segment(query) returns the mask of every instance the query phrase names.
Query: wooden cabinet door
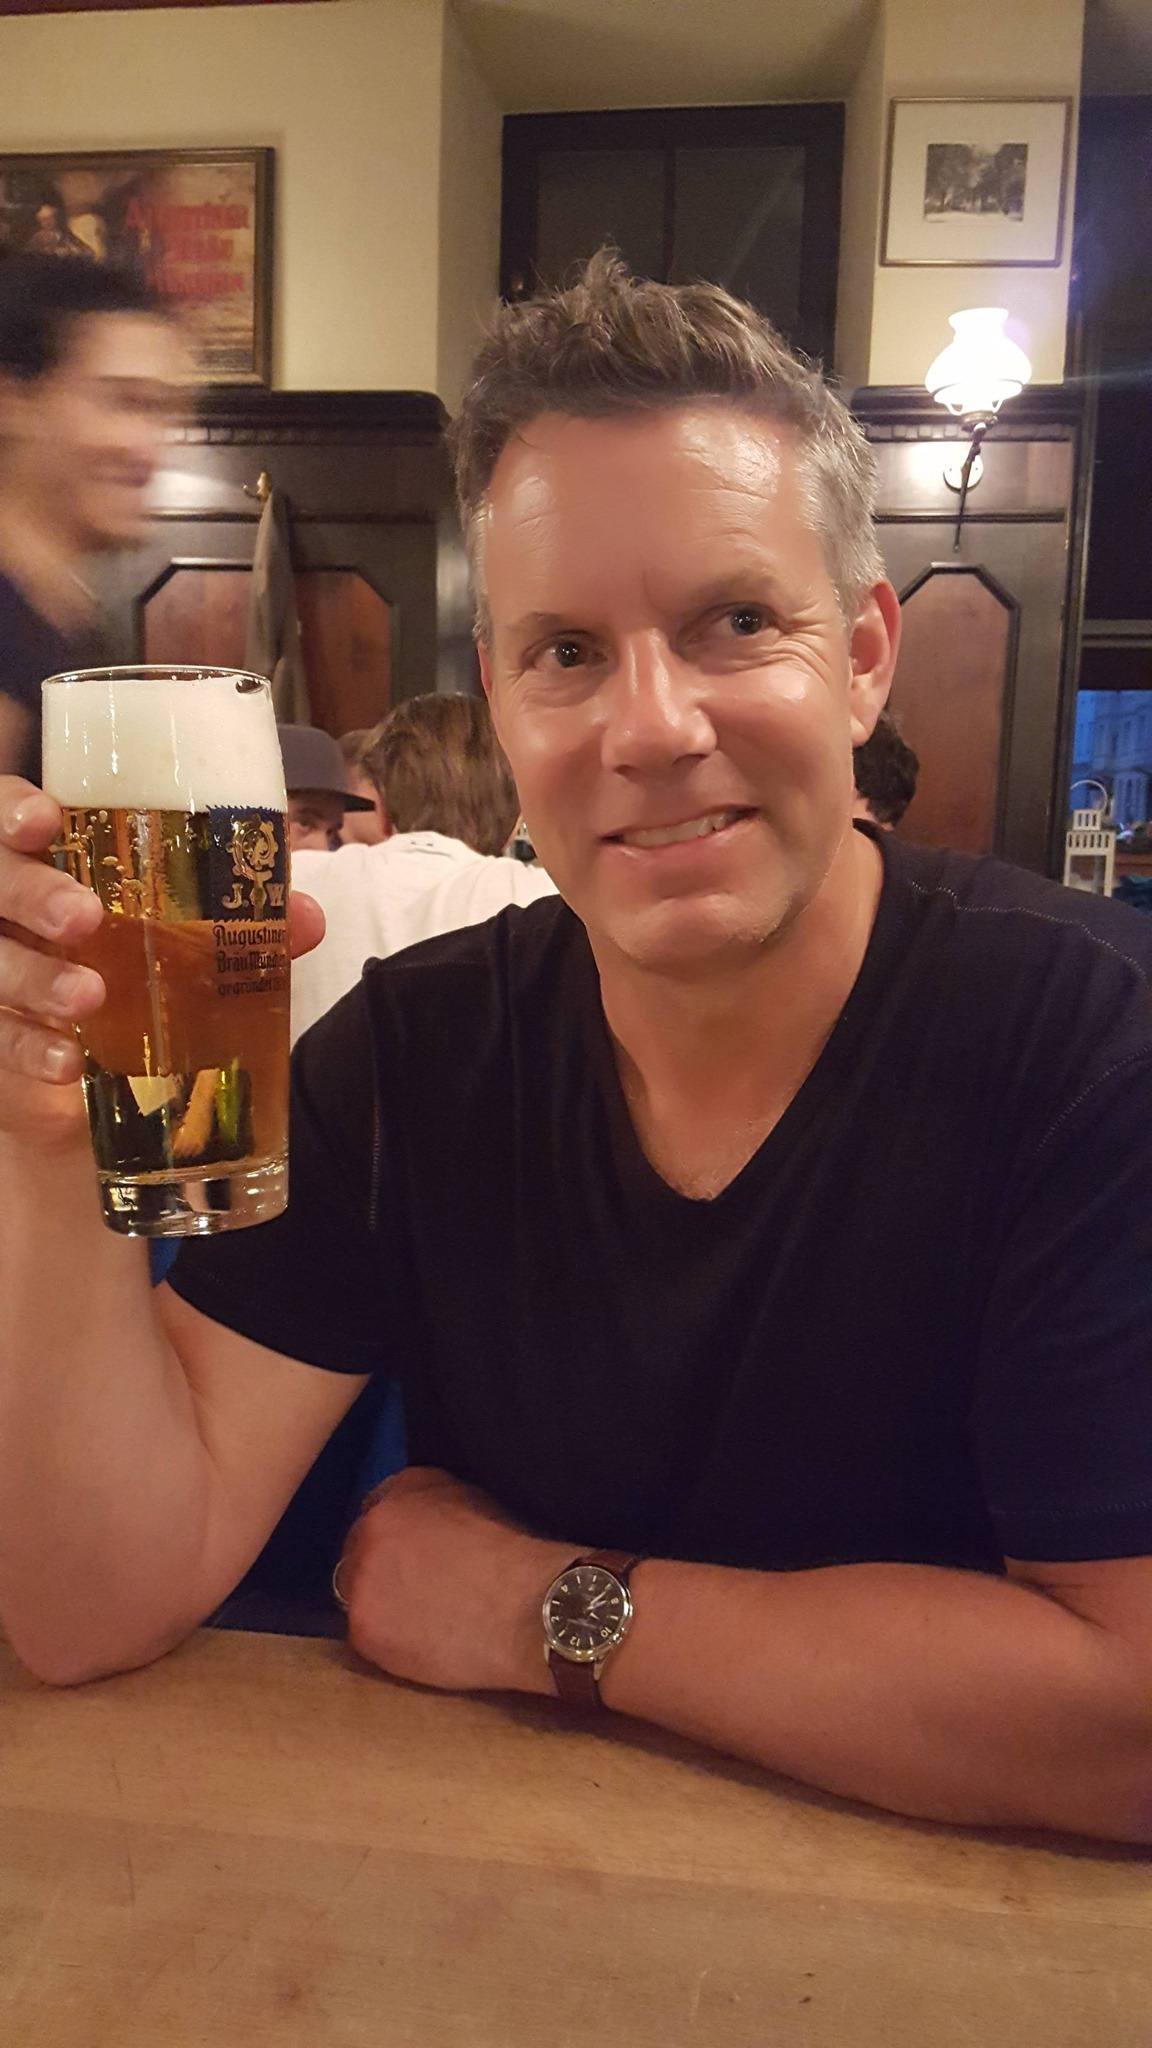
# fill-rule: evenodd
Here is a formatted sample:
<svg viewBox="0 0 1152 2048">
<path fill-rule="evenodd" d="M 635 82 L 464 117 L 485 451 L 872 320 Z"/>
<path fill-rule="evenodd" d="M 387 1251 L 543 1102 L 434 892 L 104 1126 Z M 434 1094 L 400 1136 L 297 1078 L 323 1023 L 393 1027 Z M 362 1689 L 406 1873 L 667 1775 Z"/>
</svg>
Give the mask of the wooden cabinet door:
<svg viewBox="0 0 1152 2048">
<path fill-rule="evenodd" d="M 1085 473 L 1081 399 L 1076 391 L 1041 385 L 1015 399 L 985 443 L 983 477 L 971 494 L 957 545 L 957 498 L 945 478 L 966 452 L 962 429 L 919 391 L 898 388 L 857 391 L 852 404 L 872 443 L 878 471 L 877 534 L 888 574 L 901 599 L 904 634 L 889 701 L 902 730 L 922 761 L 918 791 L 900 828 L 903 838 L 977 854 L 992 853 L 1040 872 L 1059 873 L 1079 636 Z"/>
<path fill-rule="evenodd" d="M 374 723 L 399 699 L 437 689 L 476 687 L 466 580 L 443 435 L 445 416 L 437 399 L 420 393 L 277 393 L 244 391 L 213 393 L 178 432 L 158 488 L 157 512 L 144 548 L 97 564 L 95 581 L 108 612 L 113 659 L 242 665 L 259 504 L 255 487 L 263 474 L 284 494 L 290 514 L 298 609 L 314 722 L 335 734 Z"/>
<path fill-rule="evenodd" d="M 1063 716 L 1062 642 L 1067 566 L 1064 548 L 1049 526 L 1022 522 L 974 528 L 959 556 L 953 553 L 951 526 L 881 527 L 880 537 L 889 574 L 901 597 L 904 633 L 890 700 L 902 732 L 921 759 L 917 795 L 900 829 L 901 835 L 922 844 L 943 845 L 971 853 L 992 853 L 1041 871 L 1050 866 Z"/>
<path fill-rule="evenodd" d="M 293 531 L 297 600 L 314 723 L 336 734 L 378 721 L 397 699 L 437 688 L 436 533 L 430 524 L 300 522 Z M 243 666 L 255 529 L 252 524 L 158 521 L 149 547 L 119 562 L 106 585 L 120 656 L 130 661 Z"/>
</svg>

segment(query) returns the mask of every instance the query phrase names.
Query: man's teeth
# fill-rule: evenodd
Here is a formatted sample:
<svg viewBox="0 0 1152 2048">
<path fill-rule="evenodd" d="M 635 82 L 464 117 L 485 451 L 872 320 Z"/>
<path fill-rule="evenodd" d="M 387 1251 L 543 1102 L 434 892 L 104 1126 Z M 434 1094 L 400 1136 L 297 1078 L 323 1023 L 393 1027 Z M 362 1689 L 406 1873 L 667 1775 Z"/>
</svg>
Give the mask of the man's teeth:
<svg viewBox="0 0 1152 2048">
<path fill-rule="evenodd" d="M 732 822 L 741 814 L 733 810 L 724 810 L 673 827 L 627 832 L 621 835 L 623 843 L 642 848 L 651 848 L 693 840 L 719 831 Z"/>
</svg>

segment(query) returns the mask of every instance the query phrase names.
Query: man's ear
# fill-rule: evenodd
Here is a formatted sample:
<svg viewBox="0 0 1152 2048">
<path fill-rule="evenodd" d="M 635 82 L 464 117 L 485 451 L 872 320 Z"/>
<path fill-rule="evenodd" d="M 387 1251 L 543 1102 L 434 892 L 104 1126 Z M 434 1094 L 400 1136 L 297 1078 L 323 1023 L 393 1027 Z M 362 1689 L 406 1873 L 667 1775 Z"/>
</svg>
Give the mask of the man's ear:
<svg viewBox="0 0 1152 2048">
<path fill-rule="evenodd" d="M 901 611 L 898 597 L 892 585 L 883 579 L 870 590 L 860 606 L 850 636 L 851 670 L 849 696 L 852 742 L 854 748 L 869 738 L 888 696 L 898 652 L 901 633 Z"/>
</svg>

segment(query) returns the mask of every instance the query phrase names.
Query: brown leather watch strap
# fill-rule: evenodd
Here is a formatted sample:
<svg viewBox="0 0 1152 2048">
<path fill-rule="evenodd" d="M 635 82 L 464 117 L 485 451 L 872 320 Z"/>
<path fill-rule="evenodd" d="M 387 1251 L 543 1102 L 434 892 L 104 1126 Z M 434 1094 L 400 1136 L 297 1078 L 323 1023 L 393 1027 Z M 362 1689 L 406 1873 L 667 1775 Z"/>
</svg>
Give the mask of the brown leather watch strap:
<svg viewBox="0 0 1152 2048">
<path fill-rule="evenodd" d="M 593 1565 L 608 1570 L 627 1586 L 630 1573 L 643 1559 L 641 1554 L 605 1549 L 585 1554 L 574 1561 L 570 1569 L 577 1565 Z"/>
<path fill-rule="evenodd" d="M 548 1656 L 548 1663 L 558 1696 L 564 1704 L 585 1711 L 603 1708 L 595 1667 L 588 1663 L 576 1663 L 564 1657 L 552 1648 Z"/>
<path fill-rule="evenodd" d="M 600 1692 L 598 1667 L 591 1663 L 578 1663 L 564 1657 L 554 1649 L 549 1649 L 548 1664 L 559 1697 L 564 1704 L 586 1711 L 602 1709 L 604 1705 Z M 593 1565 L 609 1571 L 626 1586 L 632 1570 L 643 1560 L 641 1554 L 612 1550 L 599 1550 L 576 1557 L 566 1569 L 571 1570 L 582 1565 Z"/>
</svg>

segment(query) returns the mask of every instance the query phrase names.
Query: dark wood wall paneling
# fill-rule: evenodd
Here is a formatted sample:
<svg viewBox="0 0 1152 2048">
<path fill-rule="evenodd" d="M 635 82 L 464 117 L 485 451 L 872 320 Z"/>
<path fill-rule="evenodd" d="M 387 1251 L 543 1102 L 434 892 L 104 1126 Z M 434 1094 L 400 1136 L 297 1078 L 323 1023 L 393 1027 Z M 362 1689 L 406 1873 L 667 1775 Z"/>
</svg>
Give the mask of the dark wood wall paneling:
<svg viewBox="0 0 1152 2048">
<path fill-rule="evenodd" d="M 1094 446 L 1092 494 L 1087 551 L 1080 683 L 1082 690 L 1149 690 L 1152 677 L 1152 435 L 1152 95 L 1085 100 L 1081 103 L 1077 177 L 1075 236 L 1070 293 L 1071 368 L 1085 383 Z"/>
<path fill-rule="evenodd" d="M 879 537 L 889 573 L 902 599 L 905 632 L 890 703 L 906 736 L 922 758 L 921 786 L 901 833 L 923 843 L 998 854 L 1034 869 L 1058 874 L 1082 598 L 1085 473 L 1081 396 L 1070 388 L 1040 386 L 1014 400 L 984 445 L 985 476 L 970 497 L 958 551 L 953 544 L 957 500 L 942 471 L 965 452 L 961 428 L 921 391 L 905 388 L 860 390 L 852 401 L 877 457 Z"/>
<path fill-rule="evenodd" d="M 473 689 L 476 682 L 463 557 L 443 436 L 445 414 L 437 399 L 423 394 L 311 394 L 238 391 L 211 393 L 175 437 L 148 546 L 102 566 L 99 578 L 120 659 L 237 664 L 243 660 L 251 562 L 260 507 L 253 494 L 261 471 L 287 496 L 291 513 L 299 611 L 315 721 L 335 733 L 373 723 L 399 698 L 438 688 Z"/>
<path fill-rule="evenodd" d="M 239 391 L 211 394 L 176 440 L 150 545 L 101 571 L 120 659 L 241 661 L 248 577 L 260 507 L 249 494 L 264 470 L 291 503 L 302 626 L 318 721 L 334 733 L 374 722 L 395 699 L 435 688 L 474 689 L 476 672 L 463 551 L 454 511 L 440 402 L 423 394 L 310 394 Z M 999 854 L 1036 869 L 1058 872 L 1079 636 L 1083 551 L 1084 462 L 1080 395 L 1066 387 L 1038 387 L 1016 400 L 985 444 L 985 475 L 970 499 L 959 550 L 952 548 L 956 500 L 942 472 L 965 448 L 957 424 L 916 389 L 857 391 L 852 404 L 873 445 L 879 469 L 879 532 L 887 566 L 905 607 L 905 642 L 893 689 L 892 706 L 923 762 L 921 787 L 903 830 L 916 840 Z"/>
</svg>

